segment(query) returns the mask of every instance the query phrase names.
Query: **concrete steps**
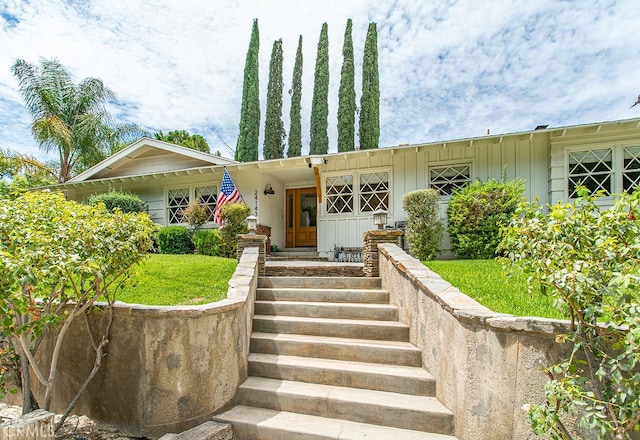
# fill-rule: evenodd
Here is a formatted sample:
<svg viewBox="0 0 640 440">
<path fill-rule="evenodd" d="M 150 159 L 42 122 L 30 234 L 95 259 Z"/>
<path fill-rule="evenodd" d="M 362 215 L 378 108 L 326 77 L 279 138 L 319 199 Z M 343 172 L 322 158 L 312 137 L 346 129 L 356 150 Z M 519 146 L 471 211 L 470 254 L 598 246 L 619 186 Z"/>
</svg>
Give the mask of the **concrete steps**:
<svg viewBox="0 0 640 440">
<path fill-rule="evenodd" d="M 454 440 L 453 436 L 359 423 L 338 419 L 307 415 L 294 412 L 289 412 L 239 405 L 224 414 L 226 421 L 232 424 L 236 440 L 247 440 L 251 439 L 270 440 L 389 440 Z"/>
<path fill-rule="evenodd" d="M 421 351 L 409 342 L 409 327 L 398 322 L 398 310 L 389 304 L 389 294 L 380 288 L 380 280 L 375 278 L 285 277 L 264 277 L 259 280 L 249 355 L 249 377 L 239 388 L 237 406 L 218 416 L 216 420 L 232 423 L 236 439 L 394 439 L 452 440 L 455 429 L 453 414 L 435 398 L 435 379 L 421 367 Z"/>
</svg>

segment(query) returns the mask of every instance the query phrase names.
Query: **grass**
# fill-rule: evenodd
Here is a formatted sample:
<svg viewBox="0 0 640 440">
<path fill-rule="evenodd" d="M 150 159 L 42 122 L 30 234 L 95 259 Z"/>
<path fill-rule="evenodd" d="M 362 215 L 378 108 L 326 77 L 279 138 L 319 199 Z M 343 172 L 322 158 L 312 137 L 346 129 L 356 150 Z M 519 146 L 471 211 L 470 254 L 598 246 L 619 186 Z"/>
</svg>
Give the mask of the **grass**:
<svg viewBox="0 0 640 440">
<path fill-rule="evenodd" d="M 424 262 L 424 264 L 454 286 L 483 305 L 496 312 L 512 314 L 518 316 L 533 316 L 566 319 L 555 307 L 550 296 L 542 294 L 539 289 L 535 289 L 530 295 L 527 289 L 526 276 L 521 273 L 516 273 L 509 277 L 509 268 L 503 268 L 501 263 L 494 260 L 436 260 Z"/>
<path fill-rule="evenodd" d="M 199 255 L 170 255 L 152 254 L 141 264 L 135 268 L 135 273 L 122 289 L 117 292 L 116 299 L 125 303 L 163 306 L 176 305 L 194 305 L 210 303 L 226 298 L 228 282 L 236 268 L 237 263 L 235 259 L 231 259 Z"/>
</svg>

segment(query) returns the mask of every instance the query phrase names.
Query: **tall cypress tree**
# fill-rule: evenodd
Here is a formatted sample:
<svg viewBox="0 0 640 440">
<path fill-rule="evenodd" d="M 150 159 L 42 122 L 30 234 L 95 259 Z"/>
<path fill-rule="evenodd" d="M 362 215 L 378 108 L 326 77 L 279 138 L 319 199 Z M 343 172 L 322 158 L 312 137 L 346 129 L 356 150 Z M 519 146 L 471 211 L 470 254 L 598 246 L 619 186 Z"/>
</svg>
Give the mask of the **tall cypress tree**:
<svg viewBox="0 0 640 440">
<path fill-rule="evenodd" d="M 328 39 L 328 27 L 326 22 L 323 23 L 318 45 L 316 61 L 310 125 L 310 154 L 325 154 L 328 150 L 328 100 L 329 78 Z"/>
<path fill-rule="evenodd" d="M 259 61 L 258 57 L 259 49 L 259 39 L 258 20 L 254 19 L 251 37 L 246 59 L 244 74 L 243 90 L 241 111 L 239 129 L 239 134 L 235 154 L 235 160 L 242 162 L 254 161 L 258 160 L 259 132 L 260 116 L 259 93 Z"/>
<path fill-rule="evenodd" d="M 289 92 L 291 95 L 290 120 L 290 126 L 287 157 L 291 157 L 300 156 L 302 147 L 301 122 L 301 107 L 302 85 L 302 70 L 303 66 L 302 43 L 302 34 L 299 38 L 294 67 L 291 90 Z"/>
<path fill-rule="evenodd" d="M 379 106 L 380 98 L 378 64 L 377 35 L 376 23 L 372 22 L 369 25 L 364 48 L 364 54 L 362 70 L 362 92 L 360 110 L 359 130 L 360 144 L 360 149 L 367 149 L 378 148 L 380 132 L 380 127 Z"/>
<path fill-rule="evenodd" d="M 344 40 L 342 53 L 343 59 L 339 92 L 338 117 L 338 152 L 355 150 L 354 142 L 355 126 L 356 98 L 354 84 L 354 60 L 352 34 L 352 20 L 348 19 L 344 36 Z"/>
<path fill-rule="evenodd" d="M 283 60 L 282 39 L 274 41 L 272 50 L 269 73 L 265 122 L 265 133 L 263 154 L 265 159 L 283 158 L 286 135 L 282 115 L 283 71 L 282 73 Z"/>
</svg>

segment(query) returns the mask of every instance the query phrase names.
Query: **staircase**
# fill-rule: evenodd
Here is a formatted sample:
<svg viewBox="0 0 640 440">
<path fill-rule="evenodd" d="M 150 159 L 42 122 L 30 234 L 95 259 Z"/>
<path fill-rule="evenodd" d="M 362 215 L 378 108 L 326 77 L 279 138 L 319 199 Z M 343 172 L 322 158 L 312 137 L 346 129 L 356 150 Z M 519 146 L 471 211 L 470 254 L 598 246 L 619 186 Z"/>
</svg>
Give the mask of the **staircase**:
<svg viewBox="0 0 640 440">
<path fill-rule="evenodd" d="M 453 414 L 435 398 L 435 379 L 421 365 L 421 351 L 408 342 L 409 328 L 398 322 L 396 307 L 389 305 L 389 293 L 381 289 L 379 278 L 277 277 L 264 277 L 259 280 L 249 358 L 249 377 L 239 388 L 238 405 L 218 416 L 216 420 L 232 423 L 236 440 L 297 440 L 334 439 L 455 440 Z"/>
</svg>

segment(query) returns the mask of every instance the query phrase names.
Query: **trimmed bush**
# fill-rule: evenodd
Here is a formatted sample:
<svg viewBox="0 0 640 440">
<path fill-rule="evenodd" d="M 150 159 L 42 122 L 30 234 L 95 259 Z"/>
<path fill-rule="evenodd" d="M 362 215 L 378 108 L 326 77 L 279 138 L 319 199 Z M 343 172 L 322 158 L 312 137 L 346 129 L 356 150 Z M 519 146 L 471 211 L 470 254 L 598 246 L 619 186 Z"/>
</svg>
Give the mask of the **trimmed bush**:
<svg viewBox="0 0 640 440">
<path fill-rule="evenodd" d="M 158 238 L 157 240 L 159 253 L 164 254 L 189 254 L 193 253 L 194 247 L 190 232 L 185 226 L 168 226 L 161 229 L 158 233 Z"/>
<path fill-rule="evenodd" d="M 439 214 L 439 202 L 440 198 L 436 190 L 430 189 L 412 191 L 403 195 L 403 208 L 407 214 L 407 223 L 405 231 L 405 237 L 409 245 L 409 253 L 416 258 L 423 260 L 433 259 L 437 255 L 444 232 L 444 226 Z"/>
<path fill-rule="evenodd" d="M 220 229 L 222 241 L 222 256 L 230 258 L 236 258 L 237 246 L 237 234 L 245 234 L 248 232 L 245 220 L 251 213 L 250 207 L 243 203 L 231 203 L 223 206 L 220 211 L 224 223 L 222 228 Z"/>
<path fill-rule="evenodd" d="M 114 190 L 112 190 L 107 193 L 92 195 L 89 199 L 89 205 L 95 205 L 102 202 L 111 213 L 118 209 L 124 213 L 139 212 L 147 212 L 147 204 L 136 195 L 131 193 L 125 193 Z"/>
<path fill-rule="evenodd" d="M 193 233 L 193 241 L 197 254 L 212 256 L 222 256 L 222 239 L 220 231 L 217 228 L 212 230 L 198 230 Z"/>
<path fill-rule="evenodd" d="M 209 219 L 211 213 L 209 208 L 202 204 L 197 201 L 192 201 L 182 212 L 184 216 L 189 224 L 196 231 L 202 227 Z"/>
<path fill-rule="evenodd" d="M 448 228 L 453 249 L 458 259 L 486 259 L 495 257 L 500 240 L 500 231 L 502 227 L 507 226 L 514 217 L 516 209 L 519 203 L 524 200 L 523 196 L 525 181 L 521 179 L 509 181 L 490 179 L 484 182 L 477 181 L 464 187 L 453 194 L 447 208 Z"/>
</svg>

